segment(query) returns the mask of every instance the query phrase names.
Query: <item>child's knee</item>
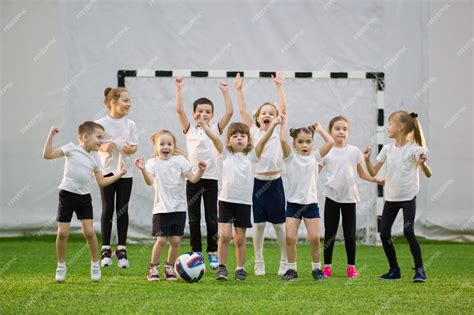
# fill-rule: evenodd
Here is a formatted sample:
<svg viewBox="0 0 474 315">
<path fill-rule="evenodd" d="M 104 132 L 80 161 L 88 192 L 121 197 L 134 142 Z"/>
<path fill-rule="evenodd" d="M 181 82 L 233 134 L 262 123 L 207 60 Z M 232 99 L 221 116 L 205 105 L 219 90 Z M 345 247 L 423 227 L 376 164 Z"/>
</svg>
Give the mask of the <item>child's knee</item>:
<svg viewBox="0 0 474 315">
<path fill-rule="evenodd" d="M 292 246 L 296 244 L 297 240 L 297 235 L 291 235 L 287 234 L 286 237 L 286 243 L 287 245 L 291 245 Z"/>
<path fill-rule="evenodd" d="M 84 237 L 88 240 L 92 240 L 95 239 L 96 235 L 95 236 L 95 231 L 92 229 L 88 230 L 84 230 L 83 233 Z"/>
<path fill-rule="evenodd" d="M 308 239 L 309 243 L 313 245 L 320 245 L 320 237 L 317 235 L 311 235 L 313 236 L 309 236 Z"/>
<path fill-rule="evenodd" d="M 224 233 L 223 233 L 219 236 L 219 240 L 221 243 L 228 244 L 229 244 L 231 239 L 231 235 Z"/>
<path fill-rule="evenodd" d="M 171 237 L 170 242 L 170 246 L 176 248 L 180 246 L 180 241 L 181 241 L 180 237 Z"/>
<path fill-rule="evenodd" d="M 68 230 L 64 230 L 58 229 L 57 234 L 57 238 L 61 240 L 66 240 L 68 238 L 69 232 Z"/>
<path fill-rule="evenodd" d="M 156 244 L 161 247 L 165 246 L 167 242 L 167 241 L 166 237 L 157 237 Z"/>
<path fill-rule="evenodd" d="M 239 236 L 234 239 L 235 246 L 239 247 L 244 246 L 245 246 L 246 242 L 245 236 Z"/>
</svg>

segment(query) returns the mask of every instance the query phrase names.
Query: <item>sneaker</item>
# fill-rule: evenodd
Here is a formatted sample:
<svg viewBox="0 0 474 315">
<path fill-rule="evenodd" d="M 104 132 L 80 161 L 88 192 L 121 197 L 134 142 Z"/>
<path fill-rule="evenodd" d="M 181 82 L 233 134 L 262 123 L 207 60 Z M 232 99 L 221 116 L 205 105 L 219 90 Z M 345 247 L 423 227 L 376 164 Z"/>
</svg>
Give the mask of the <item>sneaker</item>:
<svg viewBox="0 0 474 315">
<path fill-rule="evenodd" d="M 288 269 L 288 262 L 286 261 L 280 261 L 280 264 L 279 269 L 277 273 L 279 276 L 283 276 L 287 271 Z"/>
<path fill-rule="evenodd" d="M 265 265 L 263 261 L 261 262 L 255 262 L 254 268 L 254 272 L 255 276 L 264 276 L 265 274 Z"/>
<path fill-rule="evenodd" d="M 415 274 L 413 278 L 413 281 L 416 282 L 425 282 L 426 280 L 426 275 L 425 271 L 423 267 L 419 267 L 421 268 L 413 268 L 414 271 L 415 269 Z"/>
<path fill-rule="evenodd" d="M 286 281 L 296 281 L 298 277 L 297 272 L 297 271 L 292 269 L 288 269 L 282 277 L 281 280 Z"/>
<path fill-rule="evenodd" d="M 101 266 L 104 267 L 110 266 L 112 265 L 112 261 L 111 256 L 112 258 L 112 252 L 110 248 L 105 248 L 101 250 Z"/>
<path fill-rule="evenodd" d="M 168 263 L 164 265 L 164 271 L 165 277 L 167 281 L 176 281 L 177 279 L 176 272 L 175 274 L 174 266 Z"/>
<path fill-rule="evenodd" d="M 323 269 L 323 273 L 326 278 L 331 277 L 332 275 L 332 266 L 324 266 Z"/>
<path fill-rule="evenodd" d="M 399 280 L 401 279 L 401 275 L 400 268 L 396 267 L 394 268 L 390 268 L 388 272 L 387 273 L 380 276 L 379 279 L 382 280 Z"/>
<path fill-rule="evenodd" d="M 65 264 L 62 266 L 58 265 L 56 270 L 55 279 L 58 282 L 63 282 L 65 279 L 67 271 L 67 268 Z"/>
<path fill-rule="evenodd" d="M 247 272 L 243 269 L 239 269 L 235 271 L 235 280 L 240 281 L 245 281 L 247 277 Z"/>
<path fill-rule="evenodd" d="M 121 268 L 127 269 L 129 267 L 129 263 L 127 257 L 127 253 L 126 249 L 119 249 L 121 250 L 116 250 L 115 254 L 118 261 L 118 267 Z"/>
<path fill-rule="evenodd" d="M 347 267 L 347 276 L 350 278 L 358 278 L 360 275 L 357 271 L 356 267 L 352 265 Z"/>
<path fill-rule="evenodd" d="M 216 280 L 226 280 L 228 279 L 228 275 L 227 270 L 225 265 L 219 265 L 216 271 Z"/>
<path fill-rule="evenodd" d="M 314 269 L 312 272 L 313 279 L 316 281 L 324 280 L 325 278 L 322 270 L 320 269 Z"/>
<path fill-rule="evenodd" d="M 91 266 L 91 280 L 96 282 L 100 280 L 101 278 L 101 271 L 99 263 L 98 262 L 96 263 L 92 263 Z"/>
<path fill-rule="evenodd" d="M 213 269 L 217 269 L 219 265 L 219 261 L 218 257 L 217 252 L 208 252 L 208 256 L 210 268 Z"/>
<path fill-rule="evenodd" d="M 159 271 L 159 265 L 157 265 L 149 264 L 147 277 L 148 281 L 158 281 L 160 280 Z"/>
</svg>

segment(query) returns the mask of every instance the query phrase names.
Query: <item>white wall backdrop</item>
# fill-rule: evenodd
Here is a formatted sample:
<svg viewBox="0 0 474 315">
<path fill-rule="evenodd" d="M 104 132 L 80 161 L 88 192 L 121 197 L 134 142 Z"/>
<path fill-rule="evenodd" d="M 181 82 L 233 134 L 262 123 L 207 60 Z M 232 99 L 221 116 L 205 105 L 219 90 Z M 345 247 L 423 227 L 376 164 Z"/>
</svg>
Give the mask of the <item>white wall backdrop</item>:
<svg viewBox="0 0 474 315">
<path fill-rule="evenodd" d="M 418 112 L 426 133 L 434 175 L 430 180 L 422 179 L 418 197 L 417 234 L 433 239 L 474 240 L 473 179 L 473 112 L 474 30 L 472 1 L 216 1 L 146 1 L 0 1 L 0 32 L 1 178 L 0 235 L 44 234 L 54 232 L 57 203 L 57 187 L 61 179 L 64 160 L 46 161 L 41 158 L 42 146 L 51 125 L 61 128 L 56 146 L 75 140 L 75 129 L 81 121 L 95 119 L 106 114 L 102 93 L 105 87 L 117 85 L 116 74 L 119 69 L 276 70 L 378 71 L 386 74 L 386 114 L 402 108 Z M 312 80 L 287 80 L 292 125 L 306 124 L 316 120 L 326 126 L 333 115 L 346 114 L 351 122 L 351 142 L 360 147 L 376 143 L 370 138 L 375 128 L 376 110 L 370 84 L 355 81 L 319 82 Z M 172 109 L 174 87 L 171 79 L 131 79 L 127 81 L 132 97 L 131 119 L 137 121 L 141 142 L 137 156 L 146 156 L 152 151 L 147 138 L 151 133 L 165 126 L 179 133 L 179 124 Z M 152 193 L 136 175 L 130 208 L 131 237 L 144 237 L 150 235 Z M 185 84 L 185 107 L 190 110 L 193 99 L 206 95 L 216 102 L 217 117 L 222 111 L 222 102 L 216 79 L 188 79 Z M 252 110 L 265 100 L 276 100 L 274 88 L 267 79 L 248 83 L 248 102 Z M 363 201 L 359 206 L 358 227 L 364 228 L 368 206 L 375 197 L 375 187 L 362 183 Z M 96 227 L 99 232 L 100 196 L 95 188 L 93 194 Z M 237 110 L 233 120 L 240 120 Z M 232 91 L 235 109 L 237 99 Z M 400 220 L 395 230 L 401 231 Z"/>
</svg>

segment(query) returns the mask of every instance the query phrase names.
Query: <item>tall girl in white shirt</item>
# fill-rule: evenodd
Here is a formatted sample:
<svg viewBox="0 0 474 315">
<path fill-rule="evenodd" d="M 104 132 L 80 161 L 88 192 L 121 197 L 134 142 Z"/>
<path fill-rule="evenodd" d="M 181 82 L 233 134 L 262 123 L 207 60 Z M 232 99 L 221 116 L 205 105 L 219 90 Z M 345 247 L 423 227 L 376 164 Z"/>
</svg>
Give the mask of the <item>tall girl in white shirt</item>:
<svg viewBox="0 0 474 315">
<path fill-rule="evenodd" d="M 153 247 L 147 278 L 150 282 L 160 280 L 159 271 L 160 257 L 164 247 L 169 239 L 170 243 L 167 260 L 164 267 L 164 273 L 166 280 L 176 280 L 174 268 L 174 263 L 178 255 L 181 238 L 183 234 L 185 225 L 187 206 L 185 186 L 185 178 L 194 183 L 200 180 L 207 166 L 205 162 L 199 162 L 197 166 L 197 170 L 193 173 L 193 167 L 186 159 L 179 148 L 176 147 L 176 140 L 174 135 L 170 131 L 162 130 L 153 135 L 151 139 L 155 156 L 147 161 L 144 166 L 143 158 L 136 159 L 135 164 L 141 171 L 146 184 L 154 186 L 155 194 L 153 209 L 153 234 L 157 239 Z"/>
<path fill-rule="evenodd" d="M 298 230 L 302 219 L 304 219 L 307 231 L 307 237 L 310 244 L 310 248 L 312 263 L 312 275 L 314 280 L 323 280 L 324 278 L 321 268 L 320 255 L 320 217 L 317 198 L 317 162 L 329 152 L 335 142 L 328 133 L 322 129 L 318 123 L 306 128 L 291 129 L 290 134 L 293 139 L 294 153 L 291 149 L 287 141 L 287 126 L 286 119 L 284 119 L 280 137 L 284 160 L 288 176 L 288 185 L 286 188 L 287 196 L 286 223 L 286 242 L 288 257 L 288 269 L 282 277 L 282 281 L 293 281 L 297 279 L 296 252 L 296 243 L 298 239 Z M 319 149 L 313 152 L 313 137 L 315 132 L 320 134 L 325 142 Z"/>
<path fill-rule="evenodd" d="M 327 175 L 325 185 L 325 193 L 324 224 L 325 228 L 324 245 L 324 265 L 323 272 L 325 277 L 330 277 L 332 274 L 332 254 L 341 215 L 348 266 L 346 271 L 349 278 L 360 277 L 355 266 L 356 246 L 356 203 L 360 200 L 356 182 L 356 176 L 368 181 L 383 184 L 383 180 L 380 180 L 369 175 L 366 171 L 363 165 L 364 160 L 361 150 L 354 146 L 347 144 L 347 139 L 349 131 L 349 127 L 347 119 L 342 116 L 337 116 L 332 119 L 329 124 L 329 132 L 335 143 L 332 149 L 319 163 L 319 170 L 325 169 Z"/>
<path fill-rule="evenodd" d="M 404 111 L 396 111 L 389 116 L 389 124 L 387 128 L 388 136 L 396 141 L 389 144 L 385 144 L 377 157 L 377 161 L 373 166 L 370 160 L 371 151 L 369 147 L 363 152 L 370 175 L 375 176 L 385 162 L 386 165 L 385 192 L 384 190 L 385 201 L 382 218 L 380 235 L 385 253 L 390 266 L 389 272 L 380 276 L 380 280 L 397 280 L 401 278 L 401 274 L 391 236 L 391 229 L 400 209 L 403 209 L 403 218 L 404 222 L 403 229 L 404 235 L 408 241 L 415 265 L 415 274 L 413 278 L 413 282 L 423 282 L 427 280 L 423 264 L 421 249 L 414 233 L 414 224 L 416 212 L 416 195 L 419 190 L 419 177 L 418 168 L 420 167 L 427 177 L 431 177 L 431 170 L 425 163 L 427 156 L 427 151 L 425 147 L 425 140 L 417 114 Z"/>
<path fill-rule="evenodd" d="M 131 101 L 128 92 L 125 88 L 107 88 L 104 92 L 105 98 L 104 102 L 109 110 L 108 115 L 95 121 L 105 127 L 105 134 L 104 141 L 99 150 L 99 154 L 105 177 L 113 176 L 118 170 L 121 163 L 125 165 L 129 172 L 116 182 L 105 187 L 101 188 L 102 205 L 101 228 L 102 237 L 101 264 L 104 267 L 112 264 L 111 236 L 114 210 L 116 210 L 118 244 L 115 254 L 120 268 L 128 268 L 129 265 L 126 248 L 126 244 L 129 221 L 128 209 L 128 205 L 132 189 L 133 177 L 131 155 L 137 151 L 138 145 L 138 137 L 135 123 L 126 117 L 131 107 Z"/>
<path fill-rule="evenodd" d="M 278 275 L 283 275 L 287 269 L 287 259 L 285 239 L 285 230 L 284 226 L 285 218 L 285 199 L 282 178 L 281 180 L 282 158 L 282 154 L 280 142 L 280 133 L 279 128 L 273 133 L 266 146 L 259 161 L 255 165 L 255 170 L 254 189 L 252 205 L 254 223 L 253 230 L 253 239 L 255 258 L 254 273 L 258 276 L 265 275 L 265 267 L 263 253 L 264 234 L 266 222 L 271 222 L 274 228 L 280 250 L 280 266 L 278 271 Z M 278 117 L 279 113 L 285 114 L 287 105 L 283 85 L 284 78 L 282 72 L 277 72 L 273 80 L 276 86 L 279 99 L 279 109 L 274 104 L 267 102 L 260 106 L 254 116 L 255 120 L 255 125 L 247 111 L 247 107 L 244 99 L 243 88 L 243 81 L 238 73 L 235 84 L 237 91 L 239 107 L 243 122 L 249 127 L 252 140 L 253 143 L 257 143 L 266 133 L 272 125 L 272 121 Z"/>
</svg>

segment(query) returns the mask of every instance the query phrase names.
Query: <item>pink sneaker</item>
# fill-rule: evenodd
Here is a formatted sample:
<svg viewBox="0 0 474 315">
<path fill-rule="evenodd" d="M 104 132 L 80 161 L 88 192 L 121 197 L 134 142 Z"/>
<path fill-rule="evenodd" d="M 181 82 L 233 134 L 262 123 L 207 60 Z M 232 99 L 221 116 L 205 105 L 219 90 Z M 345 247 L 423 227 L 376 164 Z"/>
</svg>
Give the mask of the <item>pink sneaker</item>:
<svg viewBox="0 0 474 315">
<path fill-rule="evenodd" d="M 332 267 L 330 266 L 324 266 L 323 269 L 323 273 L 324 277 L 326 277 L 327 278 L 332 276 Z"/>
<path fill-rule="evenodd" d="M 360 276 L 355 266 L 348 266 L 347 269 L 347 274 L 349 278 L 358 278 Z"/>
</svg>

